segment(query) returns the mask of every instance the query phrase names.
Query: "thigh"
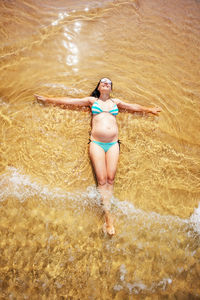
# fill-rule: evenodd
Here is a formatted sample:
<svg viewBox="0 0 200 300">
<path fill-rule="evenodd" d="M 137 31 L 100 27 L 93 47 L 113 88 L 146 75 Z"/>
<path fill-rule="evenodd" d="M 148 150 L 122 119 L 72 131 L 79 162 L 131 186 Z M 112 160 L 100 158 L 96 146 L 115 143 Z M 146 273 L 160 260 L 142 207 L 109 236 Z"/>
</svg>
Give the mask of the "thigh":
<svg viewBox="0 0 200 300">
<path fill-rule="evenodd" d="M 105 152 L 100 146 L 96 144 L 91 142 L 89 150 L 90 156 L 95 173 L 98 181 L 102 181 L 107 180 L 106 163 L 105 156 Z"/>
<path fill-rule="evenodd" d="M 114 180 L 115 174 L 116 174 L 117 166 L 119 155 L 119 144 L 117 143 L 114 145 L 107 151 L 106 156 L 106 165 L 108 179 L 109 178 Z"/>
</svg>

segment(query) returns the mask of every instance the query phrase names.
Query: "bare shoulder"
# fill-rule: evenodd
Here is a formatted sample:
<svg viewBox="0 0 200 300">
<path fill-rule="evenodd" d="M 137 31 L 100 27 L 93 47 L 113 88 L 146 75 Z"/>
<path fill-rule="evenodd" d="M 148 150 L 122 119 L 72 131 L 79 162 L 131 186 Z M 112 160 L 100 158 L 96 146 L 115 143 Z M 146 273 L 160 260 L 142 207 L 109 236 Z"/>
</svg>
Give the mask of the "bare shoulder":
<svg viewBox="0 0 200 300">
<path fill-rule="evenodd" d="M 89 105 L 93 105 L 96 100 L 97 100 L 97 98 L 91 96 L 83 98 L 89 102 Z"/>
<path fill-rule="evenodd" d="M 124 102 L 120 100 L 121 99 L 115 98 L 110 99 L 117 105 L 121 105 L 120 104 Z"/>
</svg>

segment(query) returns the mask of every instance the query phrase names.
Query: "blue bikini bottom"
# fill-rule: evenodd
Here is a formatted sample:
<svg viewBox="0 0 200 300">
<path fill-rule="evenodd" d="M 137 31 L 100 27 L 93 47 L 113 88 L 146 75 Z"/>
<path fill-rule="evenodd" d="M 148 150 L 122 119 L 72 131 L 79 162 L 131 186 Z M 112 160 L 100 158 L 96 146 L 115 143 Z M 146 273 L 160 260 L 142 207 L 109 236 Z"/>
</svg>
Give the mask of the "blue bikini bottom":
<svg viewBox="0 0 200 300">
<path fill-rule="evenodd" d="M 106 143 L 104 142 L 100 142 L 92 140 L 93 141 L 89 140 L 89 143 L 92 142 L 98 145 L 106 152 L 114 145 L 117 143 L 119 144 L 119 148 L 120 146 L 120 142 L 119 140 L 115 142 Z"/>
</svg>

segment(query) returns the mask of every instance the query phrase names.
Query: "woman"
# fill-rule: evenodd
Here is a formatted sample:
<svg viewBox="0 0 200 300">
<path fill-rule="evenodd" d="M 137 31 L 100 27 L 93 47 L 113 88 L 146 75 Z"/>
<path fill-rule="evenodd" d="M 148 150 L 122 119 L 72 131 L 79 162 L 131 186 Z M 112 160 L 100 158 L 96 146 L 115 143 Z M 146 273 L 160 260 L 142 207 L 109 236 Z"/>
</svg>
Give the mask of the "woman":
<svg viewBox="0 0 200 300">
<path fill-rule="evenodd" d="M 129 112 L 137 112 L 150 113 L 157 115 L 161 110 L 159 107 L 149 108 L 136 104 L 132 104 L 126 103 L 118 99 L 111 99 L 110 94 L 112 90 L 112 83 L 110 79 L 106 78 L 102 78 L 98 83 L 95 89 L 92 93 L 90 97 L 88 97 L 77 99 L 65 97 L 59 98 L 50 98 L 38 95 L 35 95 L 38 101 L 42 101 L 44 103 L 52 103 L 58 105 L 88 106 L 91 108 L 92 116 L 92 127 L 90 139 L 89 153 L 96 176 L 99 191 L 101 196 L 105 218 L 104 230 L 110 235 L 116 234 L 113 222 L 113 217 L 110 211 L 111 206 L 110 201 L 113 191 L 113 187 L 119 155 L 119 151 L 118 128 L 116 118 L 119 108 L 125 109 Z"/>
</svg>

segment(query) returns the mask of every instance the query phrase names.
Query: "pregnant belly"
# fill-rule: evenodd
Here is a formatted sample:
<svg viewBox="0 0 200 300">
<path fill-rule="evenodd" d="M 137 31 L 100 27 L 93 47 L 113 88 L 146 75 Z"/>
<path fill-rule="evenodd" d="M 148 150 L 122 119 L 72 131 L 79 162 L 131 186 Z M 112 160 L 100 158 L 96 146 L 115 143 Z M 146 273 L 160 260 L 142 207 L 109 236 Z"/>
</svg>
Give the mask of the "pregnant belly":
<svg viewBox="0 0 200 300">
<path fill-rule="evenodd" d="M 117 126 L 108 125 L 104 124 L 106 125 L 97 126 L 93 126 L 91 134 L 91 139 L 93 139 L 97 141 L 104 142 L 112 142 L 118 140 L 118 130 Z"/>
</svg>

